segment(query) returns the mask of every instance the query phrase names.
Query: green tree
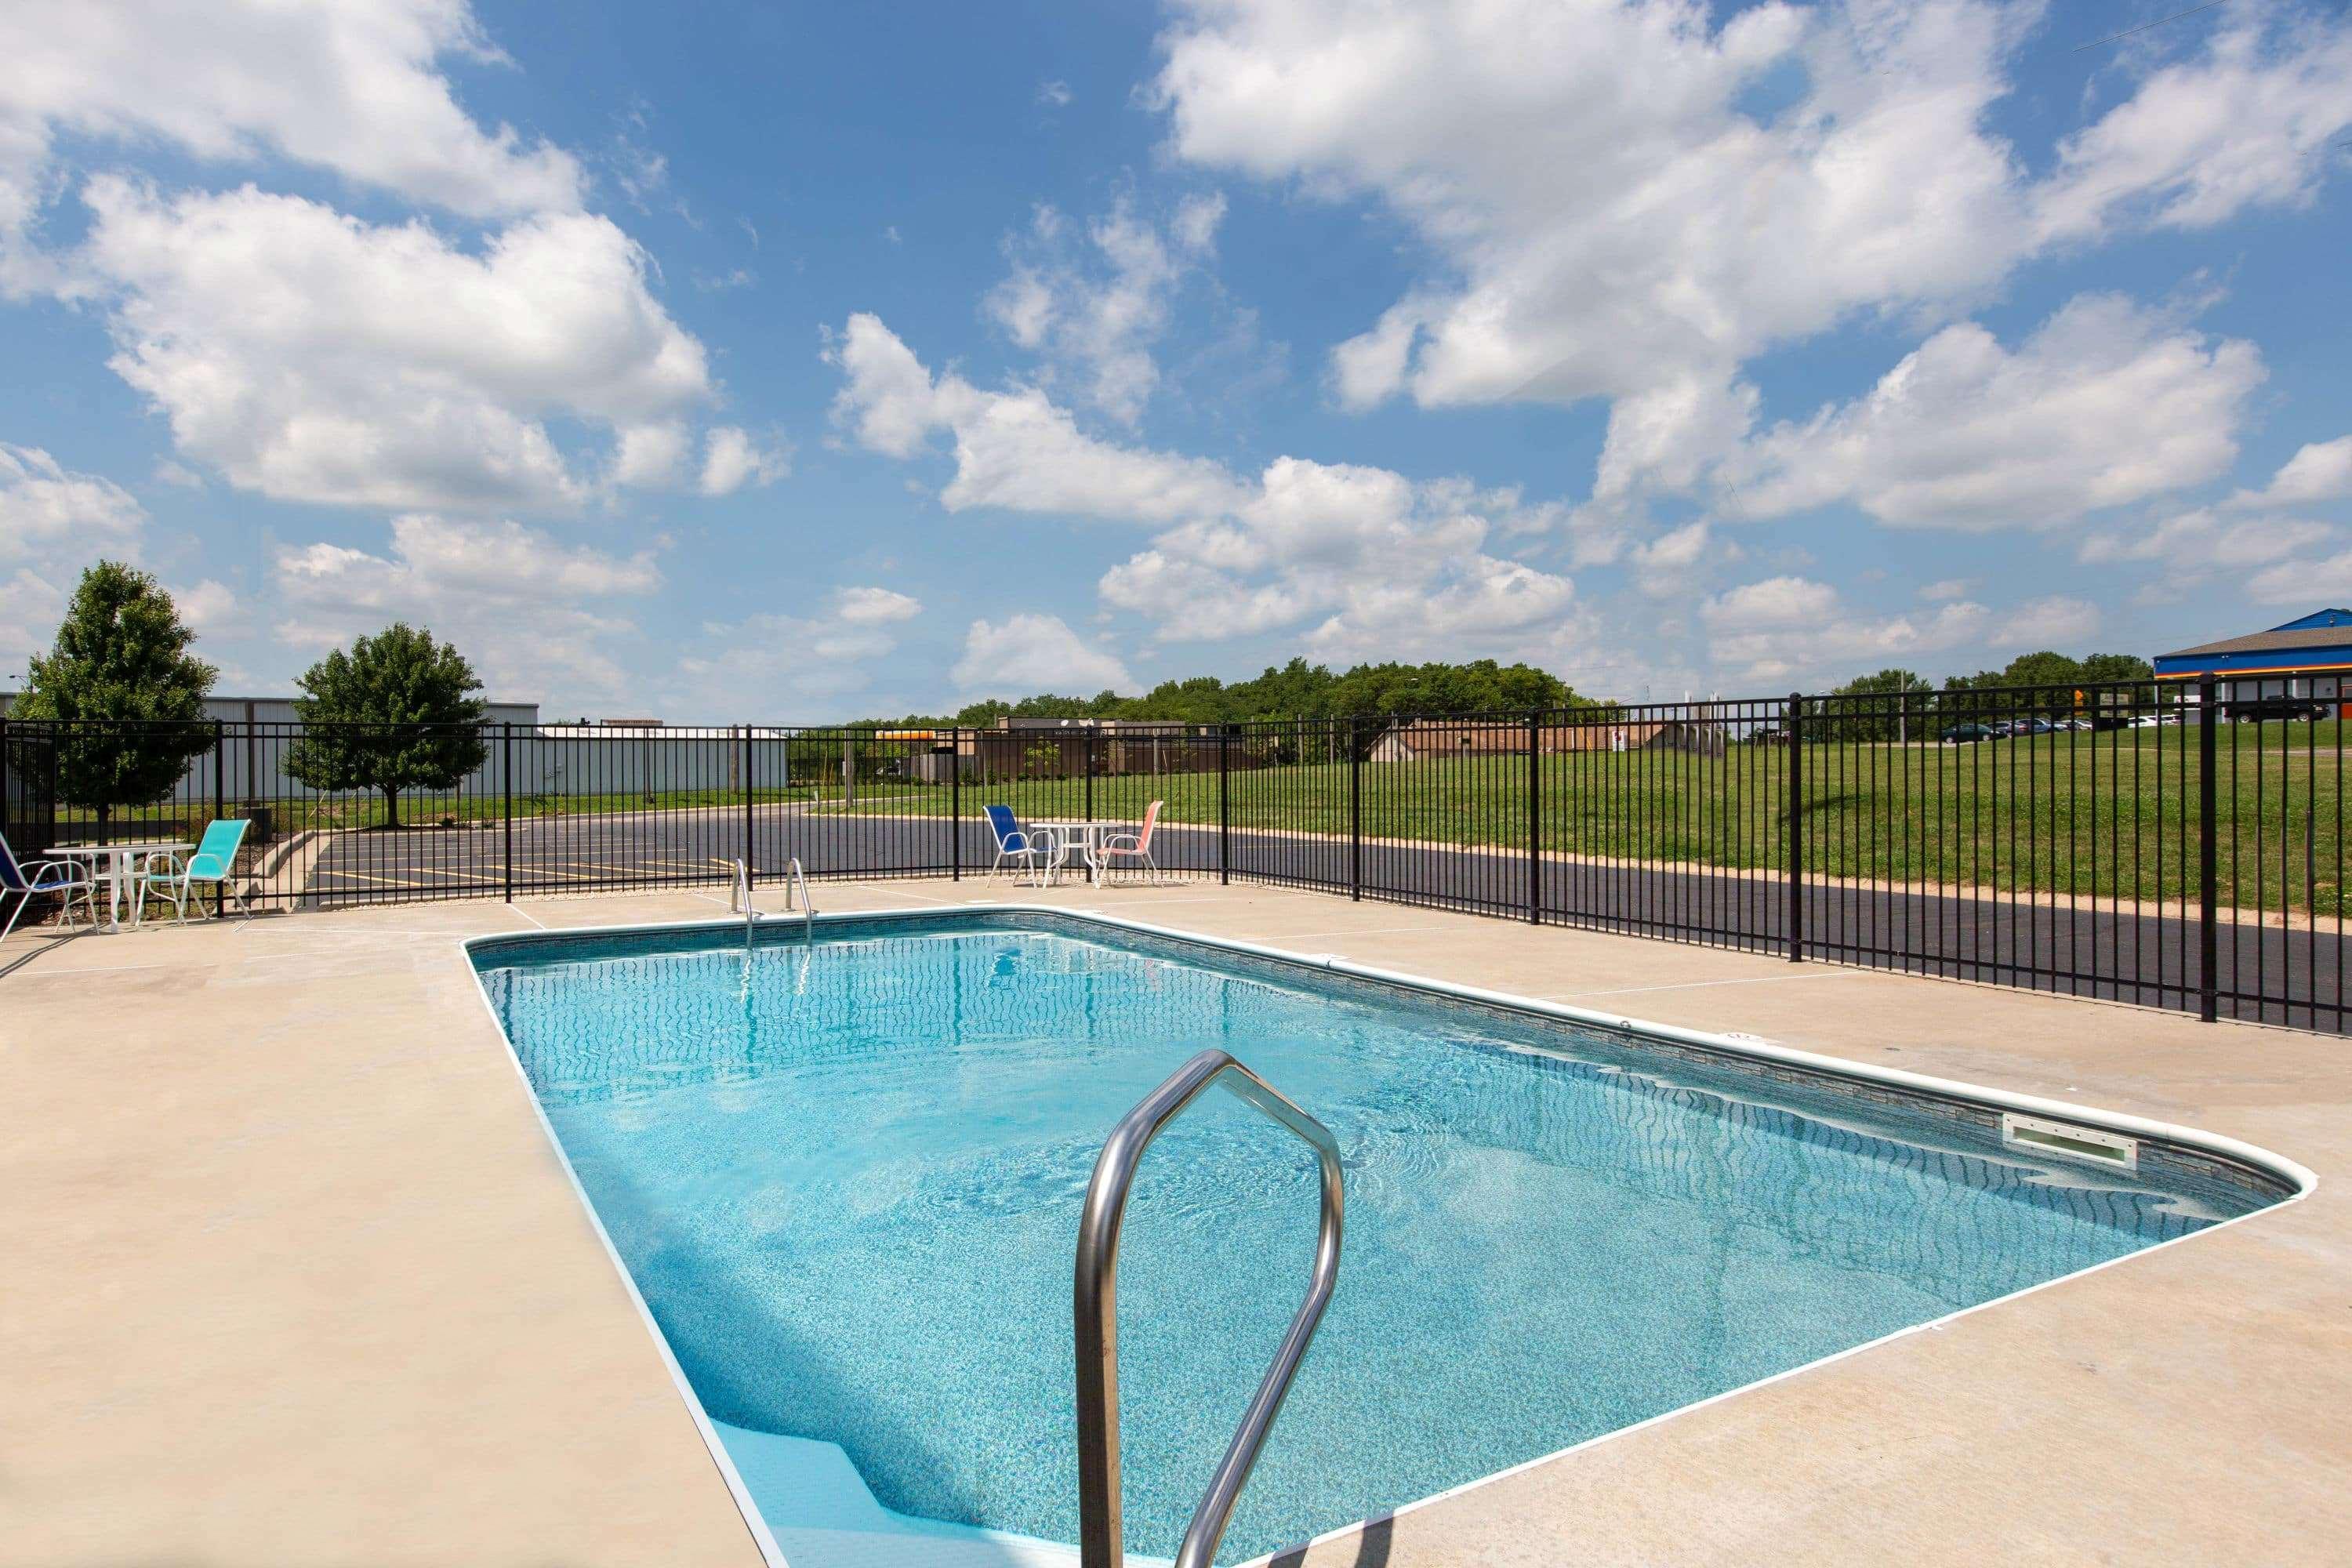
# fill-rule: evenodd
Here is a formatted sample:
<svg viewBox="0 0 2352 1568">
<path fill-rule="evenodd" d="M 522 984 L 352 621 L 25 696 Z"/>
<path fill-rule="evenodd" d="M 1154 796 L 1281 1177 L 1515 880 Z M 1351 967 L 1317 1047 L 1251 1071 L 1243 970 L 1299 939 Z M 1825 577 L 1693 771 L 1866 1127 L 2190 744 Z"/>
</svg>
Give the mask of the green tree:
<svg viewBox="0 0 2352 1568">
<path fill-rule="evenodd" d="M 2150 661 L 2142 657 L 2126 654 L 2102 653 L 2086 656 L 2080 663 L 2081 679 L 2095 682 L 2153 681 L 2153 669 Z"/>
<path fill-rule="evenodd" d="M 396 622 L 373 637 L 356 639 L 348 653 L 339 649 L 311 667 L 297 682 L 307 696 L 295 701 L 306 731 L 288 752 L 285 767 L 293 777 L 321 792 L 374 789 L 384 798 L 387 826 L 398 826 L 398 794 L 403 788 L 451 788 L 484 763 L 488 750 L 478 728 L 486 708 L 474 695 L 482 686 L 469 663 L 454 647 L 436 643 L 428 630 Z"/>
<path fill-rule="evenodd" d="M 1268 667 L 1254 679 L 1227 685 L 1213 675 L 1166 680 L 1139 697 L 1123 697 L 1107 689 L 1089 698 L 1041 692 L 1010 703 L 994 700 L 968 706 L 950 718 L 911 714 L 896 721 L 859 721 L 869 725 L 992 727 L 1000 718 L 1084 718 L 1210 724 L 1403 714 L 1442 716 L 1595 707 L 1545 670 L 1521 663 L 1503 666 L 1489 658 L 1465 664 L 1363 664 L 1338 674 L 1296 657 L 1281 667 Z"/>
<path fill-rule="evenodd" d="M 193 759 L 212 748 L 213 737 L 202 703 L 217 672 L 188 652 L 194 635 L 180 621 L 171 597 L 150 574 L 117 562 L 102 561 L 85 572 L 57 633 L 52 652 L 30 660 L 29 690 L 11 714 L 12 719 L 66 721 L 56 736 L 57 787 L 62 800 L 94 810 L 103 831 L 116 805 L 145 806 L 166 797 Z"/>
<path fill-rule="evenodd" d="M 1880 742 L 1916 739 L 1933 725 L 1934 703 L 1931 683 L 1917 672 L 1894 666 L 1833 687 L 1829 700 L 1806 704 L 1808 736 L 1847 742 Z"/>
</svg>

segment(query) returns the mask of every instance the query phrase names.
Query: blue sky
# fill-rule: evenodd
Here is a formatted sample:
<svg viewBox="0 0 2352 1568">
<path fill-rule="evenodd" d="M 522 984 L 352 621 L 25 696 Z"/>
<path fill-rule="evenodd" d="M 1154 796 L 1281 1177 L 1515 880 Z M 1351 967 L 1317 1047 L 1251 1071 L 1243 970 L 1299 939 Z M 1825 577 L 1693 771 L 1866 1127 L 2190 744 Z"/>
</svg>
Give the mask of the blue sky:
<svg viewBox="0 0 2352 1568">
<path fill-rule="evenodd" d="M 609 9 L 592 28 L 559 8 L 429 0 L 186 8 L 124 0 L 0 20 L 0 670 L 45 644 L 77 572 L 101 552 L 140 560 L 180 594 L 228 689 L 277 692 L 324 649 L 404 616 L 466 648 L 496 694 L 566 712 L 810 721 L 1256 668 L 1285 658 L 1526 658 L 1598 696 L 1772 692 L 1899 663 L 1938 676 L 2042 647 L 2152 652 L 2352 600 L 2351 23 L 2341 7 L 2234 0 L 2165 22 L 2179 2 L 2045 7 L 1957 0 L 1834 5 L 1198 0 L 1165 5 Z"/>
</svg>

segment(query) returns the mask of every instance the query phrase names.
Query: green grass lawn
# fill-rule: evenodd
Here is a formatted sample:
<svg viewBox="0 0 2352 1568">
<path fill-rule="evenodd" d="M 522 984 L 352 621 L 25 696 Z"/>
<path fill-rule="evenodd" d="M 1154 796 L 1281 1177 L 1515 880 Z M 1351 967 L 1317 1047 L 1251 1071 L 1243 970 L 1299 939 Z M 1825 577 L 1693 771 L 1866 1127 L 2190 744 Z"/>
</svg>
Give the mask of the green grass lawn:
<svg viewBox="0 0 2352 1568">
<path fill-rule="evenodd" d="M 2194 898 L 2199 821 L 2195 729 L 2064 733 L 1968 746 L 1835 744 L 1803 747 L 1803 860 L 1809 874 L 2141 900 Z M 1561 753 L 1538 758 L 1535 780 L 1543 848 L 1585 856 L 1780 870 L 1787 867 L 1788 750 L 1743 744 L 1717 758 L 1671 752 Z M 2223 725 L 2216 739 L 2218 893 L 2223 905 L 2338 913 L 2342 803 L 2337 725 Z M 1363 764 L 1360 809 L 1366 837 L 1524 850 L 1528 843 L 1528 762 L 1525 754 Z M 1348 835 L 1351 769 L 1341 763 L 1233 771 L 1230 818 L 1234 827 Z M 1136 817 L 1157 797 L 1169 822 L 1212 825 L 1218 821 L 1218 776 L 1212 773 L 1097 778 L 1091 816 Z M 1001 801 L 1026 820 L 1087 815 L 1085 780 L 1028 779 L 962 785 L 964 810 Z M 950 791 L 940 785 L 857 800 L 856 812 L 940 814 L 950 809 Z"/>
</svg>

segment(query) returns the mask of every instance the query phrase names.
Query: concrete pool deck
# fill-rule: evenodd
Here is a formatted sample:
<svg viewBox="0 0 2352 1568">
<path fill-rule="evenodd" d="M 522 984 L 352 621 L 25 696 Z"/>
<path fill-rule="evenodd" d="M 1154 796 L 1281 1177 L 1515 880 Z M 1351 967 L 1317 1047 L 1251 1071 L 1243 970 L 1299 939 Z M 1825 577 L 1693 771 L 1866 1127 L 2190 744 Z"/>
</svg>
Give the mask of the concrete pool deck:
<svg viewBox="0 0 2352 1568">
<path fill-rule="evenodd" d="M 473 934 L 723 915 L 723 890 L 409 905 L 74 939 L 19 934 L 0 949 L 0 1233 L 9 1300 L 0 1317 L 0 1564 L 44 1568 L 365 1564 L 756 1566 L 760 1552 L 542 1133 L 457 943 Z M 2264 1146 L 2320 1173 L 2312 1197 L 1576 1450 L 1277 1562 L 1323 1568 L 1559 1563 L 2345 1562 L 2352 1514 L 2352 1042 L 2053 997 L 1266 888 L 1032 889 L 929 879 L 821 885 L 827 911 L 1003 900 L 1055 903 L 1704 1029 L 1740 1029 L 1809 1050 L 2184 1124 Z"/>
</svg>

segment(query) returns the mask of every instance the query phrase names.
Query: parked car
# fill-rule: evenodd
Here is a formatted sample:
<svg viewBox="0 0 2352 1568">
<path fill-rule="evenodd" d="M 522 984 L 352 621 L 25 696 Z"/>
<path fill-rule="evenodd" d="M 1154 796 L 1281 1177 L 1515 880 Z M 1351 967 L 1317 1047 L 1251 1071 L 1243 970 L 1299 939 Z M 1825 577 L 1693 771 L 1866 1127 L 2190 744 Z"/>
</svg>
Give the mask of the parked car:
<svg viewBox="0 0 2352 1568">
<path fill-rule="evenodd" d="M 2008 727 L 2008 732 L 2012 736 L 2048 733 L 2059 727 L 2046 721 L 2033 718 L 2026 718 L 2011 721 Z"/>
<path fill-rule="evenodd" d="M 1945 744 L 1964 744 L 2000 738 L 1995 727 L 1980 723 L 1964 723 L 1952 726 L 1944 731 L 1940 738 Z"/>
<path fill-rule="evenodd" d="M 2322 716 L 2325 705 L 2305 700 L 2274 697 L 2256 700 L 2240 700 L 2226 704 L 2222 710 L 2227 718 L 2240 723 L 2286 721 L 2293 721 L 2313 720 Z"/>
</svg>

